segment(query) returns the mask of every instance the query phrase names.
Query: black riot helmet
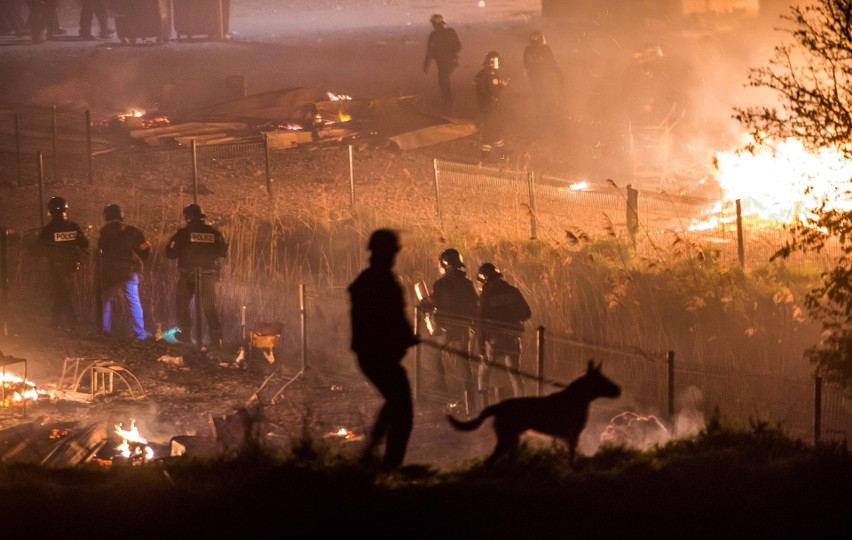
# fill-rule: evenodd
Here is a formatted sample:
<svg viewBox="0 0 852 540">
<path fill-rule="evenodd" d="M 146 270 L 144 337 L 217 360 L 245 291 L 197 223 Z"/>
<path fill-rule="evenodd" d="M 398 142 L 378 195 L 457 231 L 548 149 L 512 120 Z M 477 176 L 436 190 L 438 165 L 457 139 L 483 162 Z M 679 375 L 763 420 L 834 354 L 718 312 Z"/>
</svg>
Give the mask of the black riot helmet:
<svg viewBox="0 0 852 540">
<path fill-rule="evenodd" d="M 439 257 L 439 261 L 442 268 L 446 269 L 450 267 L 458 269 L 466 268 L 462 257 L 458 250 L 453 248 L 449 248 L 442 251 Z"/>
<path fill-rule="evenodd" d="M 68 212 L 68 206 L 67 202 L 64 198 L 60 197 L 52 197 L 48 203 L 47 208 L 50 215 L 55 217 L 59 217 Z"/>
<path fill-rule="evenodd" d="M 531 45 L 546 45 L 546 40 L 543 35 L 540 31 L 535 31 L 529 34 L 529 41 Z"/>
<path fill-rule="evenodd" d="M 193 203 L 188 205 L 184 208 L 183 213 L 185 219 L 189 221 L 197 219 L 202 219 L 206 217 L 201 208 L 198 204 Z"/>
<path fill-rule="evenodd" d="M 483 66 L 491 67 L 494 69 L 499 69 L 500 65 L 502 62 L 502 56 L 499 52 L 495 51 L 491 51 L 486 54 L 483 64 Z"/>
<path fill-rule="evenodd" d="M 104 220 L 107 221 L 123 220 L 124 216 L 122 208 L 117 204 L 109 204 L 104 208 L 103 213 Z"/>
<path fill-rule="evenodd" d="M 375 255 L 391 255 L 400 251 L 400 246 L 398 233 L 390 229 L 379 229 L 373 232 L 368 242 L 367 249 Z"/>
<path fill-rule="evenodd" d="M 481 265 L 478 270 L 477 275 L 477 280 L 483 283 L 486 283 L 495 277 L 499 277 L 503 274 L 495 267 L 495 265 L 489 262 L 486 262 Z"/>
</svg>

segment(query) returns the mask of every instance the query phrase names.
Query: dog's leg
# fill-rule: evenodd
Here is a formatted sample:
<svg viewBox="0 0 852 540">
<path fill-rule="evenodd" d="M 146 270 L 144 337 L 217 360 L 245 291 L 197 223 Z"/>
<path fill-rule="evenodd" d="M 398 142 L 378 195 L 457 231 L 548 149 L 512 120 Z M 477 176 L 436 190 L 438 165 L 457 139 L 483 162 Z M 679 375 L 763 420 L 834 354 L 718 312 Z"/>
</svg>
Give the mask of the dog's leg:
<svg viewBox="0 0 852 540">
<path fill-rule="evenodd" d="M 509 456 L 513 462 L 517 455 L 518 449 L 520 442 L 520 434 L 513 431 L 501 431 L 497 433 L 497 442 L 493 451 L 485 463 L 486 469 L 491 470 L 496 462 L 505 456 Z"/>
</svg>

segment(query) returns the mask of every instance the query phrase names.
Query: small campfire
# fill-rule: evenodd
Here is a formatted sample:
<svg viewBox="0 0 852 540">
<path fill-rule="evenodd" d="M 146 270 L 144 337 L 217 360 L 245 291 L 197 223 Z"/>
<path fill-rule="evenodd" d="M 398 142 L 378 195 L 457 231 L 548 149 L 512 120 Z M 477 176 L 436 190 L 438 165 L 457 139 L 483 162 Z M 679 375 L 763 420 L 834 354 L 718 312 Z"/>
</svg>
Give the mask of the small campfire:
<svg viewBox="0 0 852 540">
<path fill-rule="evenodd" d="M 148 444 L 148 440 L 141 436 L 138 429 L 135 424 L 135 421 L 131 421 L 130 429 L 124 430 L 122 424 L 116 424 L 114 432 L 122 439 L 122 443 L 115 449 L 118 451 L 117 457 L 121 457 L 127 460 L 132 464 L 141 464 L 151 460 L 155 457 L 153 449 Z"/>
<path fill-rule="evenodd" d="M 356 441 L 363 440 L 363 435 L 357 435 L 352 431 L 344 427 L 340 427 L 337 431 L 328 432 L 326 436 L 330 438 L 333 437 L 342 439 L 346 441 Z"/>
</svg>

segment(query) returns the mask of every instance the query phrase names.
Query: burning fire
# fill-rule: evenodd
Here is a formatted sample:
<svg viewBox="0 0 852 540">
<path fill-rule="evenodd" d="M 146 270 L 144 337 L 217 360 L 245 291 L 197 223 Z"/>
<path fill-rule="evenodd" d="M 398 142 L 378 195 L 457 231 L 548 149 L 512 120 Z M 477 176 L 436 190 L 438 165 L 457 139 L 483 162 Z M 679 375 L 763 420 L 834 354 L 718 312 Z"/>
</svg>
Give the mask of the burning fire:
<svg viewBox="0 0 852 540">
<path fill-rule="evenodd" d="M 852 162 L 836 150 L 823 148 L 816 152 L 808 151 L 798 139 L 789 138 L 776 143 L 768 139 L 766 144 L 758 145 L 752 141 L 753 152 L 720 152 L 716 153 L 717 179 L 724 196 L 711 212 L 716 213 L 739 198 L 742 208 L 742 214 L 769 221 L 788 223 L 808 218 L 824 199 L 828 201 L 827 208 L 845 211 L 852 209 L 852 202 L 846 197 L 836 196 L 847 188 L 852 177 Z M 693 226 L 693 230 L 713 227 L 719 223 L 704 222 Z"/>
<path fill-rule="evenodd" d="M 44 397 L 49 396 L 47 392 L 37 388 L 35 384 L 31 381 L 10 373 L 4 373 L 1 380 L 3 389 L 2 400 L 0 400 L 0 406 L 5 407 L 21 403 L 25 400 L 36 400 L 40 397 Z"/>
<path fill-rule="evenodd" d="M 122 438 L 122 444 L 115 448 L 122 456 L 129 459 L 147 461 L 154 457 L 154 451 L 148 445 L 148 441 L 140 435 L 134 419 L 129 430 L 124 430 L 121 424 L 115 425 L 115 433 Z"/>
<path fill-rule="evenodd" d="M 342 427 L 337 431 L 328 432 L 327 437 L 336 437 L 341 438 L 347 441 L 355 441 L 360 440 L 364 437 L 356 435 L 353 431 L 349 430 L 344 427 Z"/>
</svg>

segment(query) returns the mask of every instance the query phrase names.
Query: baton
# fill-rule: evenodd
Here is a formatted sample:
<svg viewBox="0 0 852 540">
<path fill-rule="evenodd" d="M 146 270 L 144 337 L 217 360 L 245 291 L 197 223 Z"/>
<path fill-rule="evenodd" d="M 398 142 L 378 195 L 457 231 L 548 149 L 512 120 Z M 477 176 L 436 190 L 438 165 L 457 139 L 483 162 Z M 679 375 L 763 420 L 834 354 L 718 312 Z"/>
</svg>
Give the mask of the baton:
<svg viewBox="0 0 852 540">
<path fill-rule="evenodd" d="M 567 385 L 557 380 L 541 377 L 507 366 L 494 363 L 496 364 L 489 364 L 489 367 L 495 367 L 530 380 L 538 381 L 560 388 L 565 388 Z M 480 361 L 479 355 L 475 356 L 463 350 L 450 347 L 445 347 L 439 343 L 431 340 L 421 340 L 420 343 L 434 349 L 445 351 L 469 361 Z"/>
</svg>

